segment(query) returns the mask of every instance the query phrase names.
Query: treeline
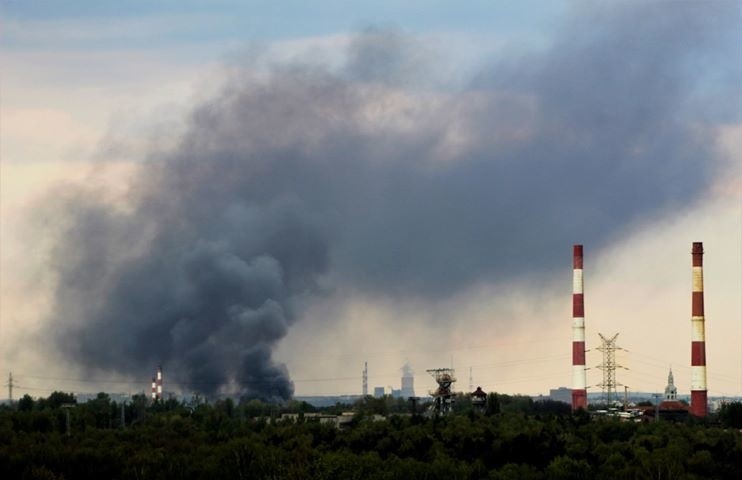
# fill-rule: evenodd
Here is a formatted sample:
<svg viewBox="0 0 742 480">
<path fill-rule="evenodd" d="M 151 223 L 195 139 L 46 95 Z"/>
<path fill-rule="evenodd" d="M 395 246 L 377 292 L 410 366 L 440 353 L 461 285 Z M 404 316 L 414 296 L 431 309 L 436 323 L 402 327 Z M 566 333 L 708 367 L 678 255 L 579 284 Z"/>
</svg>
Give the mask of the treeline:
<svg viewBox="0 0 742 480">
<path fill-rule="evenodd" d="M 0 477 L 11 479 L 214 479 L 541 479 L 661 479 L 742 478 L 742 425 L 732 423 L 742 420 L 742 403 L 730 404 L 710 423 L 627 423 L 612 419 L 591 420 L 583 411 L 573 416 L 560 406 L 524 398 L 490 394 L 484 412 L 475 411 L 464 397 L 459 398 L 454 415 L 438 419 L 410 413 L 409 401 L 366 398 L 353 405 L 337 405 L 321 413 L 337 413 L 353 408 L 356 413 L 353 424 L 344 429 L 314 420 L 311 415 L 298 415 L 298 421 L 281 420 L 281 413 L 317 413 L 317 409 L 301 401 L 277 405 L 256 400 L 237 402 L 228 399 L 211 403 L 167 401 L 151 404 L 141 395 L 123 405 L 124 425 L 120 424 L 122 408 L 105 394 L 78 406 L 70 394 L 56 392 L 46 399 L 34 400 L 26 396 L 12 407 L 0 407 Z M 383 421 L 373 420 L 385 412 L 389 416 Z M 65 421 L 70 414 L 70 436 Z M 417 405 L 420 414 L 425 405 Z"/>
</svg>

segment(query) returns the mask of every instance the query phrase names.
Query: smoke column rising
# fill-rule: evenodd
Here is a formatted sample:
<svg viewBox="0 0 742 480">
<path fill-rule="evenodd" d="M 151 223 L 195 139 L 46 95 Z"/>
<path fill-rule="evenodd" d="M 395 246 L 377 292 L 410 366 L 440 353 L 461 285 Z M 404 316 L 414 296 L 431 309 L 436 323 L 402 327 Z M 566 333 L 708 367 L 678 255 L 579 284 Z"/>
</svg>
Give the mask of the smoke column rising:
<svg viewBox="0 0 742 480">
<path fill-rule="evenodd" d="M 53 259 L 57 282 L 51 341 L 64 356 L 85 367 L 140 377 L 160 362 L 181 386 L 206 393 L 237 390 L 246 395 L 272 399 L 288 398 L 294 390 L 285 367 L 272 359 L 272 349 L 301 315 L 302 304 L 338 286 L 392 296 L 443 299 L 478 282 L 506 282 L 522 275 L 543 275 L 565 266 L 560 252 L 579 239 L 595 251 L 628 224 L 664 209 L 694 201 L 712 177 L 719 158 L 711 143 L 715 119 L 724 112 L 724 79 L 739 76 L 722 68 L 740 14 L 731 3 L 626 4 L 611 9 L 576 13 L 547 51 L 527 57 L 501 58 L 460 90 L 426 87 L 415 78 L 419 60 L 412 45 L 398 32 L 370 31 L 357 36 L 339 70 L 309 64 L 276 66 L 264 76 L 235 74 L 216 97 L 195 107 L 186 132 L 176 148 L 166 154 L 152 154 L 130 186 L 127 207 L 112 207 L 84 189 L 51 198 L 61 220 Z M 723 79 L 710 90 L 704 80 L 713 76 Z"/>
</svg>

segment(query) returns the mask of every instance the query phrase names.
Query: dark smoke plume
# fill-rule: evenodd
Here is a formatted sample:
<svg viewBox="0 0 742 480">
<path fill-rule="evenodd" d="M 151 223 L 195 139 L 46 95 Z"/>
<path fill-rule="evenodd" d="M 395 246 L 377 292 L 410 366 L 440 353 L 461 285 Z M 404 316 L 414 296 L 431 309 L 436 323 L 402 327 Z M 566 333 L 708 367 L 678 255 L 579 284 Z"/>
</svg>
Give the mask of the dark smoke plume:
<svg viewBox="0 0 742 480">
<path fill-rule="evenodd" d="M 522 274 L 542 275 L 563 264 L 571 243 L 583 242 L 596 249 L 629 224 L 653 212 L 694 201 L 708 184 L 718 163 L 711 130 L 725 100 L 715 96 L 739 74 L 723 69 L 739 13 L 717 2 L 698 4 L 684 2 L 646 6 L 642 3 L 577 15 L 549 50 L 526 58 L 502 58 L 461 90 L 417 88 L 414 50 L 399 33 L 366 32 L 352 44 L 346 67 L 336 70 L 313 66 L 277 66 L 266 77 L 232 77 L 219 95 L 195 108 L 179 147 L 149 160 L 131 186 L 130 205 L 122 209 L 105 205 L 86 192 L 70 192 L 63 203 L 65 228 L 57 246 L 56 345 L 81 365 L 142 377 L 160 362 L 184 387 L 209 393 L 236 389 L 250 396 L 287 399 L 294 390 L 285 367 L 273 362 L 270 352 L 300 315 L 303 302 L 337 287 L 386 295 L 441 299 L 479 282 L 507 282 Z"/>
</svg>

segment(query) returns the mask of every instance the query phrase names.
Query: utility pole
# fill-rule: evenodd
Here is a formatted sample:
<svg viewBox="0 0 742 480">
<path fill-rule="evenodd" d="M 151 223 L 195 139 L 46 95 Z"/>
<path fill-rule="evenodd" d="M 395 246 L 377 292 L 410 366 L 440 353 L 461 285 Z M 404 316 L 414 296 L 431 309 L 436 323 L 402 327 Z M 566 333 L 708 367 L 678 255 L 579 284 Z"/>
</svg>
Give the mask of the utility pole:
<svg viewBox="0 0 742 480">
<path fill-rule="evenodd" d="M 364 397 L 368 396 L 368 366 L 367 362 L 364 362 L 364 368 L 362 378 L 362 396 Z"/>
<path fill-rule="evenodd" d="M 11 404 L 13 401 L 13 381 L 12 372 L 9 372 L 8 383 L 8 397 Z"/>
<path fill-rule="evenodd" d="M 473 380 L 472 367 L 470 367 L 469 376 L 469 392 L 473 392 L 474 391 Z"/>
<path fill-rule="evenodd" d="M 75 408 L 75 404 L 66 403 L 61 405 L 61 408 L 65 410 L 66 416 L 66 434 L 68 437 L 71 436 L 71 430 L 70 409 Z"/>
<path fill-rule="evenodd" d="M 628 406 L 628 386 L 625 386 L 624 384 L 624 411 L 626 411 Z"/>
</svg>

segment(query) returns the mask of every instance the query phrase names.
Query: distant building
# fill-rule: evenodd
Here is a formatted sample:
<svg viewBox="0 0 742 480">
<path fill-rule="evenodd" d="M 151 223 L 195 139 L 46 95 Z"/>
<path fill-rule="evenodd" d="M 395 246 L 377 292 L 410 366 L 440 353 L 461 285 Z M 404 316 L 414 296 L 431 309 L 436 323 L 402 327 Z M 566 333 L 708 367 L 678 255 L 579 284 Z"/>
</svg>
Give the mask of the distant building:
<svg viewBox="0 0 742 480">
<path fill-rule="evenodd" d="M 414 388 L 414 372 L 409 364 L 410 363 L 405 363 L 401 369 L 402 370 L 401 385 L 401 392 L 400 396 L 403 398 L 415 397 Z"/>
<path fill-rule="evenodd" d="M 379 398 L 384 397 L 385 393 L 385 388 L 383 387 L 374 387 L 374 396 L 375 398 Z"/>
<path fill-rule="evenodd" d="M 550 389 L 549 398 L 550 400 L 557 401 L 569 404 L 571 405 L 572 399 L 571 393 L 573 391 L 569 388 L 564 387 L 560 387 L 556 389 Z"/>
</svg>

